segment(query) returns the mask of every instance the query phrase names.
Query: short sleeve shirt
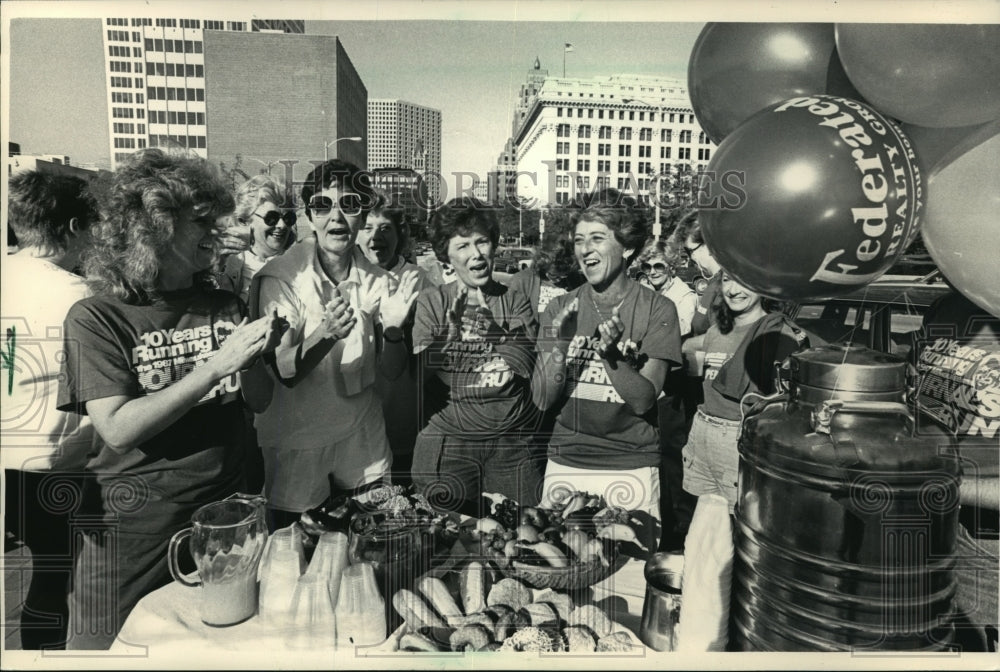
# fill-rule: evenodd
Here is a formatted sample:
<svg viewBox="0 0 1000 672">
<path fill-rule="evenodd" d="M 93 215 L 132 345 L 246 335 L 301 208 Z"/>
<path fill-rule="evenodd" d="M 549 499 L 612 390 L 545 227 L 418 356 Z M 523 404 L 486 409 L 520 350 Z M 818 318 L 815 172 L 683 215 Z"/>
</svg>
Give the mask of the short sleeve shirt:
<svg viewBox="0 0 1000 672">
<path fill-rule="evenodd" d="M 705 334 L 703 343 L 704 359 L 702 370 L 704 397 L 703 410 L 707 415 L 732 420 L 740 420 L 740 403 L 726 397 L 714 388 L 713 383 L 719 371 L 731 358 L 748 333 L 754 328 L 755 323 L 736 326 L 727 334 L 722 334 L 716 324 L 711 325 Z"/>
<path fill-rule="evenodd" d="M 586 469 L 632 469 L 660 464 L 657 410 L 655 405 L 643 415 L 635 414 L 616 390 L 596 348 L 600 339 L 597 327 L 604 320 L 593 303 L 590 285 L 586 284 L 563 295 L 552 299 L 542 318 L 541 334 L 548 333 L 555 317 L 566 305 L 578 298 L 577 329 L 567 354 L 563 405 L 558 415 L 549 445 L 549 458 L 558 464 Z M 633 342 L 640 356 L 679 364 L 681 360 L 680 339 L 676 309 L 671 301 L 631 280 L 619 310 L 625 326 L 622 342 Z"/>
<path fill-rule="evenodd" d="M 84 413 L 88 401 L 114 396 L 142 397 L 166 389 L 212 358 L 243 318 L 244 308 L 231 292 L 192 289 L 166 293 L 149 305 L 130 305 L 108 296 L 95 296 L 76 303 L 66 318 L 66 357 L 63 368 L 64 380 L 59 391 L 59 408 Z M 88 498 L 92 506 L 99 503 L 107 520 L 118 518 L 125 529 L 151 530 L 183 524 L 196 507 L 235 492 L 240 484 L 244 441 L 244 417 L 239 395 L 239 376 L 234 374 L 218 382 L 193 407 L 163 431 L 121 455 L 100 441 L 100 450 L 86 465 L 95 478 L 87 487 L 96 486 L 100 498 Z"/>
<path fill-rule="evenodd" d="M 527 425 L 538 415 L 531 399 L 529 371 L 518 374 L 497 350 L 498 343 L 492 339 L 483 339 L 473 332 L 474 307 L 470 306 L 463 316 L 462 341 L 445 344 L 441 361 L 434 363 L 440 377 L 449 387 L 449 403 L 430 421 L 435 428 L 456 437 L 486 438 L 514 431 L 534 429 Z M 413 332 L 414 352 L 423 357 L 437 356 L 426 349 L 448 327 L 447 313 L 455 301 L 459 287 L 457 282 L 424 289 L 418 297 Z M 529 359 L 534 356 L 532 344 L 538 329 L 527 296 L 497 283 L 500 294 L 486 294 L 487 305 L 497 323 L 506 330 L 523 330 L 523 351 Z"/>
</svg>

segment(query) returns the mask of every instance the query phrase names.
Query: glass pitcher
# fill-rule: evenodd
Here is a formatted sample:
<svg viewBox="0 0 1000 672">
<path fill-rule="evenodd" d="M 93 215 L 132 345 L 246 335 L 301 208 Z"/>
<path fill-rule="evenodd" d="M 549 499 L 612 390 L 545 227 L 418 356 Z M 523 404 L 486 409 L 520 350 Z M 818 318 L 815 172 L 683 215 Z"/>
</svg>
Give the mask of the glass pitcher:
<svg viewBox="0 0 1000 672">
<path fill-rule="evenodd" d="M 192 515 L 192 527 L 179 531 L 172 537 L 168 550 L 169 569 L 174 579 L 187 586 L 201 586 L 201 618 L 207 625 L 220 626 L 232 625 L 246 620 L 255 614 L 258 601 L 257 572 L 267 535 L 264 511 L 265 499 L 260 496 L 236 494 L 227 499 L 202 506 Z M 178 560 L 178 549 L 185 538 L 190 538 L 189 547 L 197 568 L 197 578 L 193 579 L 180 571 Z"/>
</svg>

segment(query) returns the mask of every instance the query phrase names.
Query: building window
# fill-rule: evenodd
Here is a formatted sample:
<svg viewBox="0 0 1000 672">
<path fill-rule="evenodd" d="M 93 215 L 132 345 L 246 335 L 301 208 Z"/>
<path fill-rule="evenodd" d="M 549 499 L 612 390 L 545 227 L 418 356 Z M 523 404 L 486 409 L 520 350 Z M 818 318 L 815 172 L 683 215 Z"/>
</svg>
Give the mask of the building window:
<svg viewBox="0 0 1000 672">
<path fill-rule="evenodd" d="M 145 109 L 141 108 L 137 108 L 139 109 L 136 109 L 136 117 L 140 119 L 144 119 L 145 117 Z M 140 132 L 144 132 L 146 131 L 142 131 Z"/>
<path fill-rule="evenodd" d="M 671 159 L 671 147 L 667 146 L 668 147 L 661 147 L 660 154 L 661 159 Z"/>
<path fill-rule="evenodd" d="M 620 129 L 619 136 L 619 141 L 630 141 L 632 138 L 632 131 L 631 127 L 624 127 Z"/>
<path fill-rule="evenodd" d="M 581 172 L 589 172 L 590 168 L 590 159 L 578 159 L 577 164 L 577 170 Z"/>
<path fill-rule="evenodd" d="M 691 143 L 692 137 L 692 130 L 682 130 L 679 135 L 679 142 L 682 143 L 687 144 Z"/>
<path fill-rule="evenodd" d="M 157 37 L 154 41 L 154 51 L 160 52 L 164 52 L 164 41 Z"/>
<path fill-rule="evenodd" d="M 674 123 L 675 121 L 675 113 L 669 113 L 669 123 Z"/>
<path fill-rule="evenodd" d="M 618 150 L 619 148 L 618 155 L 620 157 L 627 156 L 631 156 L 631 145 L 619 145 Z"/>
<path fill-rule="evenodd" d="M 590 154 L 590 143 L 577 143 L 577 154 Z"/>
<path fill-rule="evenodd" d="M 597 168 L 598 172 L 610 172 L 611 168 L 610 160 L 597 160 Z"/>
<path fill-rule="evenodd" d="M 556 170 L 569 170 L 569 158 L 556 158 Z"/>
<path fill-rule="evenodd" d="M 651 157 L 651 146 L 645 145 L 641 145 L 638 149 L 638 157 Z"/>
<path fill-rule="evenodd" d="M 569 154 L 569 142 L 563 142 L 559 141 L 561 142 L 557 142 L 557 146 L 556 151 L 557 154 Z"/>
<path fill-rule="evenodd" d="M 591 138 L 591 126 L 587 125 L 581 125 L 578 129 L 578 138 Z"/>
<path fill-rule="evenodd" d="M 690 160 L 691 152 L 690 148 L 679 148 L 678 159 L 685 160 Z"/>
<path fill-rule="evenodd" d="M 706 161 L 710 159 L 711 150 L 708 148 L 699 148 L 698 153 L 698 159 Z"/>
<path fill-rule="evenodd" d="M 563 108 L 561 107 L 557 107 L 557 117 L 563 117 Z"/>
<path fill-rule="evenodd" d="M 631 165 L 630 161 L 618 161 L 618 173 L 628 173 L 631 169 Z"/>
<path fill-rule="evenodd" d="M 589 118 L 593 118 L 593 114 L 594 110 L 591 108 L 590 107 L 587 111 L 587 117 Z"/>
<path fill-rule="evenodd" d="M 598 143 L 598 156 L 611 156 L 611 145 L 608 143 Z"/>
<path fill-rule="evenodd" d="M 153 44 L 153 40 L 150 38 L 146 38 L 144 42 L 146 51 L 153 51 L 154 49 Z"/>
<path fill-rule="evenodd" d="M 557 192 L 556 196 L 558 204 L 567 204 L 569 201 L 569 194 L 566 192 Z"/>
<path fill-rule="evenodd" d="M 570 129 L 569 124 L 559 124 L 557 127 L 557 137 L 570 137 Z"/>
<path fill-rule="evenodd" d="M 599 139 L 611 139 L 612 135 L 612 130 L 610 126 L 601 126 L 599 129 Z"/>
<path fill-rule="evenodd" d="M 661 132 L 661 142 L 672 142 L 672 129 L 663 129 Z"/>
<path fill-rule="evenodd" d="M 644 142 L 648 142 L 652 141 L 652 128 L 641 128 L 640 131 L 640 135 L 639 140 Z"/>
</svg>

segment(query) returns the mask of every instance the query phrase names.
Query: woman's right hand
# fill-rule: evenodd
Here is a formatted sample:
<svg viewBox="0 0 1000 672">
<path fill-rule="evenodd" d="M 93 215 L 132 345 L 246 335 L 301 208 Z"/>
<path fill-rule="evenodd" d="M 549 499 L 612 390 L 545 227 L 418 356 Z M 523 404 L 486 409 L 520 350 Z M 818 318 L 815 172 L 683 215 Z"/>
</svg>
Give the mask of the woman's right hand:
<svg viewBox="0 0 1000 672">
<path fill-rule="evenodd" d="M 566 348 L 576 334 L 577 328 L 577 313 L 579 305 L 579 298 L 577 297 L 570 302 L 561 310 L 557 314 L 553 320 L 551 328 L 550 336 L 560 348 Z"/>
<path fill-rule="evenodd" d="M 281 335 L 281 324 L 283 320 L 274 316 L 264 316 L 250 323 L 245 317 L 234 332 L 227 337 L 219 349 L 209 361 L 217 373 L 217 378 L 221 379 L 248 367 L 260 355 L 266 352 L 268 348 L 272 349 Z"/>
</svg>

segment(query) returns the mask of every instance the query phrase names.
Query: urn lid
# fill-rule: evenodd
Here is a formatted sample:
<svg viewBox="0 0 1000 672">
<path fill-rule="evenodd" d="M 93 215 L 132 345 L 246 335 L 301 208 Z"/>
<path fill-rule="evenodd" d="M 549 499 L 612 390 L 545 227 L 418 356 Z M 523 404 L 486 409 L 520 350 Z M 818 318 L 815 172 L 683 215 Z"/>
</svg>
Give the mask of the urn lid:
<svg viewBox="0 0 1000 672">
<path fill-rule="evenodd" d="M 790 356 L 791 379 L 794 385 L 801 385 L 833 391 L 858 392 L 894 392 L 905 390 L 907 365 L 906 361 L 897 356 L 854 345 L 829 344 L 796 353 Z"/>
</svg>

